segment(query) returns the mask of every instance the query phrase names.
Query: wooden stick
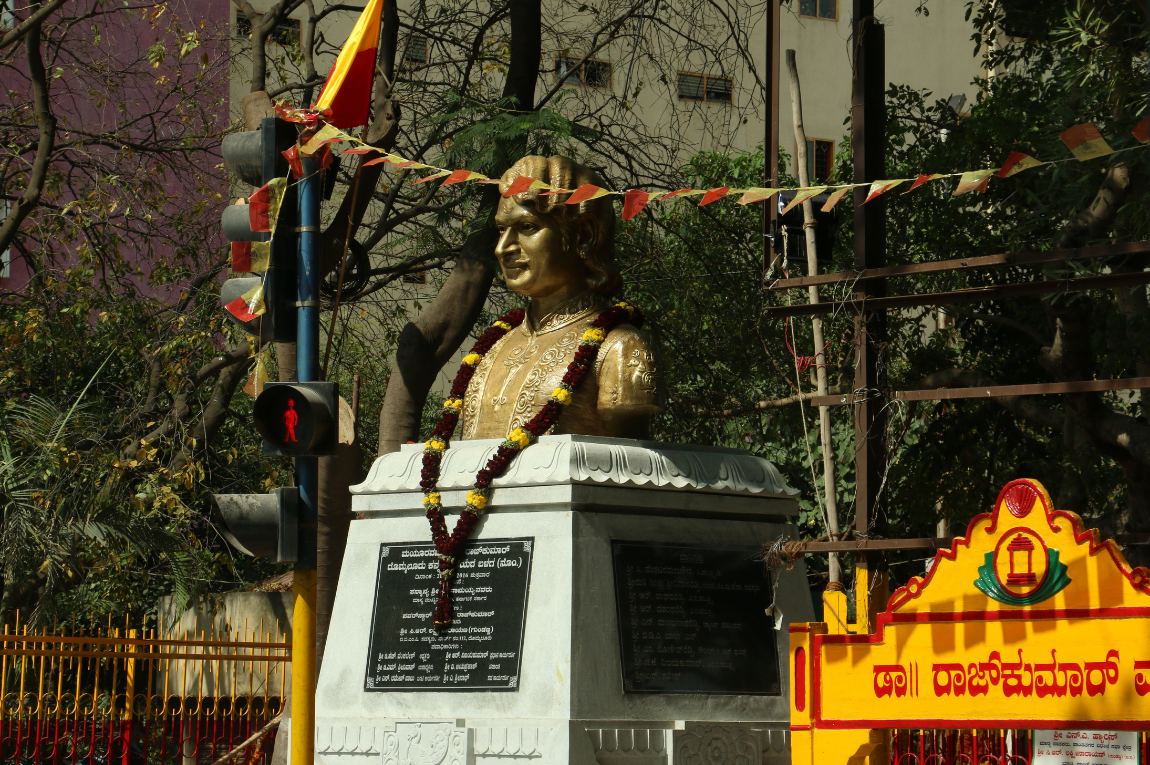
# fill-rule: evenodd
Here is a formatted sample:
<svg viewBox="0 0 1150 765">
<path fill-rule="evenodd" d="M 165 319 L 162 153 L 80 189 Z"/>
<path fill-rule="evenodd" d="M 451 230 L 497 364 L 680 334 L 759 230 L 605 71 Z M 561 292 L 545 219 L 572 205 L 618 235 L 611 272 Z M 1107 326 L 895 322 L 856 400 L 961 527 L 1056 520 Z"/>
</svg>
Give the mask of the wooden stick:
<svg viewBox="0 0 1150 765">
<path fill-rule="evenodd" d="M 222 757 L 214 761 L 211 765 L 224 765 L 234 759 L 250 745 L 254 744 L 270 731 L 277 729 L 280 723 L 282 715 L 278 715 L 258 731 L 243 742 L 235 747 Z"/>
<path fill-rule="evenodd" d="M 826 406 L 818 406 L 820 441 L 823 465 L 824 501 L 827 517 L 827 530 L 832 539 L 839 538 L 835 459 L 831 434 L 830 409 Z M 795 51 L 789 48 L 786 52 L 786 60 L 789 77 L 793 124 L 796 142 L 796 165 L 800 186 L 808 187 L 812 184 L 807 169 L 807 145 L 802 113 L 801 91 Z M 828 391 L 822 319 L 812 315 L 812 329 L 815 357 L 815 370 L 818 396 L 826 396 Z M 808 272 L 808 276 L 818 276 L 818 270 L 814 213 L 811 200 L 802 203 Z M 829 555 L 829 583 L 841 582 L 841 572 L 837 552 Z M 818 287 L 812 286 L 808 289 L 809 304 L 819 304 Z"/>
</svg>

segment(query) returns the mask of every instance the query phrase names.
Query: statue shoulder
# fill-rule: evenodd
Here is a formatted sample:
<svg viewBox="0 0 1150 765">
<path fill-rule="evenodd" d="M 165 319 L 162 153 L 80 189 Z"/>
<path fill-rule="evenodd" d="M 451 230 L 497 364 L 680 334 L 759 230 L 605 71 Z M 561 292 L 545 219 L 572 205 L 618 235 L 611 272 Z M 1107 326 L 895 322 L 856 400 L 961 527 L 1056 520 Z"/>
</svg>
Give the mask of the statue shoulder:
<svg viewBox="0 0 1150 765">
<path fill-rule="evenodd" d="M 617 327 L 608 334 L 596 361 L 595 371 L 600 387 L 599 405 L 601 409 L 619 407 L 645 409 L 653 412 L 663 409 L 665 395 L 657 347 L 648 334 L 629 324 L 624 324 Z"/>
</svg>

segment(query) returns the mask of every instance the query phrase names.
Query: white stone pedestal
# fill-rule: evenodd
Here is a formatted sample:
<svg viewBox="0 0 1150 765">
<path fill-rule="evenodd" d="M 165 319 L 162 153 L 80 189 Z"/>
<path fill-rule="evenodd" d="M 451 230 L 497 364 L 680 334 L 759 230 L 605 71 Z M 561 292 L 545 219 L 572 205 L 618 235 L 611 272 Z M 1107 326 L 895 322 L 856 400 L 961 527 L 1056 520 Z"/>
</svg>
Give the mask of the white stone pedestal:
<svg viewBox="0 0 1150 765">
<path fill-rule="evenodd" d="M 787 637 L 788 621 L 814 621 L 803 563 L 780 575 L 774 593 L 785 619 L 776 633 L 781 695 L 624 693 L 611 540 L 750 546 L 796 536 L 787 519 L 797 513 L 794 494 L 771 463 L 738 450 L 567 435 L 545 437 L 521 454 L 495 486 L 490 510 L 472 535 L 476 540 L 533 537 L 534 545 L 517 690 L 370 692 L 364 690 L 381 545 L 431 541 L 418 487 L 422 445 L 409 445 L 376 461 L 365 483 L 353 488 L 353 510 L 363 518 L 352 522 L 317 693 L 317 761 L 323 765 L 766 765 L 789 761 Z M 440 483 L 446 509 L 456 514 L 474 477 L 499 444 L 491 441 L 454 442 L 445 456 Z"/>
</svg>

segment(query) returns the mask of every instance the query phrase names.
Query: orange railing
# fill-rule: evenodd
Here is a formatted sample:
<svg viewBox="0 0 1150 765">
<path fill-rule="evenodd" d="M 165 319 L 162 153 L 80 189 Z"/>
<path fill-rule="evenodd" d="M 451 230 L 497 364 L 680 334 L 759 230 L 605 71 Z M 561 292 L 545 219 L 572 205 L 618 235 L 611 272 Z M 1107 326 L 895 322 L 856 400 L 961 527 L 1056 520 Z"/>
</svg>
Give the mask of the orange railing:
<svg viewBox="0 0 1150 765">
<path fill-rule="evenodd" d="M 290 679 L 291 644 L 279 630 L 247 629 L 221 634 L 170 634 L 161 624 L 156 628 L 113 627 L 110 621 L 105 625 L 39 628 L 5 627 L 0 637 L 0 760 L 6 765 L 208 765 L 265 728 L 280 712 Z M 263 765 L 268 748 L 263 738 L 251 743 L 236 763 Z"/>
</svg>

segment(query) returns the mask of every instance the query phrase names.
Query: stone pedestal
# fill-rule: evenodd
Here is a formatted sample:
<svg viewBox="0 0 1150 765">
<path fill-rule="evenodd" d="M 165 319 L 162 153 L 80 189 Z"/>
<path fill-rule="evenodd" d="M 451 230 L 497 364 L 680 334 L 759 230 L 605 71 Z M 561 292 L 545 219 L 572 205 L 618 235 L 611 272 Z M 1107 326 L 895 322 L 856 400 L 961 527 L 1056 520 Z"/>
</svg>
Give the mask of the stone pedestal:
<svg viewBox="0 0 1150 765">
<path fill-rule="evenodd" d="M 549 765 L 760 765 L 788 761 L 787 624 L 814 619 L 803 562 L 769 582 L 783 623 L 762 628 L 762 641 L 775 640 L 778 678 L 775 694 L 626 692 L 615 579 L 619 541 L 699 548 L 721 556 L 723 547 L 751 547 L 797 535 L 787 521 L 797 513 L 795 494 L 771 463 L 740 450 L 566 435 L 545 437 L 521 454 L 495 486 L 490 509 L 472 535 L 475 540 L 528 540 L 530 571 L 518 668 L 491 662 L 459 663 L 474 683 L 517 671 L 517 683 L 499 690 L 367 690 L 370 646 L 380 600 L 411 611 L 401 624 L 429 628 L 430 601 L 419 590 L 379 591 L 376 578 L 386 573 L 384 548 L 412 553 L 409 544 L 431 541 L 418 487 L 422 445 L 409 445 L 376 461 L 365 483 L 353 488 L 353 510 L 363 518 L 352 522 L 317 693 L 317 762 L 327 765 L 409 765 L 486 765 L 519 763 Z M 451 527 L 474 477 L 499 444 L 494 440 L 453 443 L 444 458 L 440 486 Z M 455 606 L 462 625 L 480 623 L 485 595 L 470 596 Z M 465 577 L 456 584 L 461 592 L 480 592 L 482 581 Z M 382 654 L 370 658 L 384 680 L 394 677 Z M 725 628 L 717 622 L 703 625 L 711 640 Z M 486 654 L 463 651 L 463 659 Z"/>
</svg>

